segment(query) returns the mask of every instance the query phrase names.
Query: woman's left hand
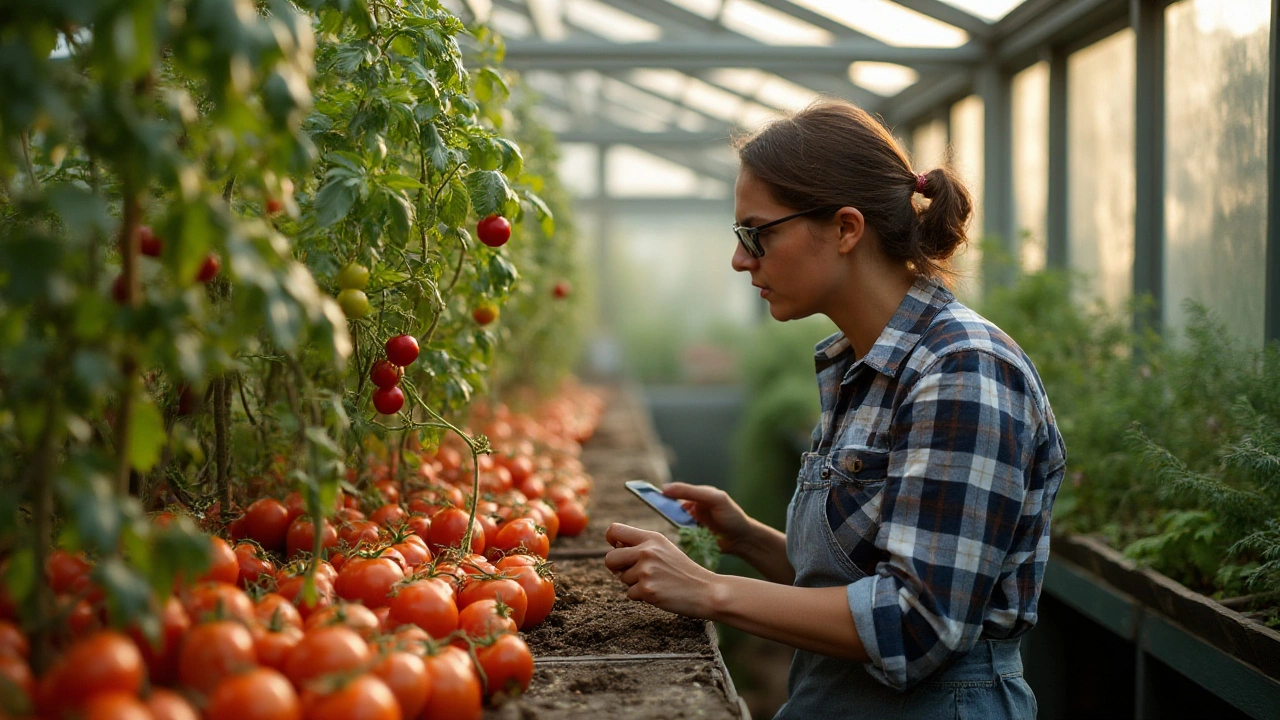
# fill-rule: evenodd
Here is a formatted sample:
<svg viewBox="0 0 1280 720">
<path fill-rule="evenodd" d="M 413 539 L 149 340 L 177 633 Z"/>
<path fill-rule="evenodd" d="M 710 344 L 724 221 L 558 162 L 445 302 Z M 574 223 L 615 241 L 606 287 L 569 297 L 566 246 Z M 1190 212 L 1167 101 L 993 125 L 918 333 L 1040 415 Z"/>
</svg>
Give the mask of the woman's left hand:
<svg viewBox="0 0 1280 720">
<path fill-rule="evenodd" d="M 711 617 L 714 592 L 719 576 L 697 564 L 661 533 L 643 530 L 615 522 L 606 530 L 606 540 L 616 548 L 605 555 L 605 565 L 629 586 L 627 594 L 630 599 L 641 600 L 673 613 L 704 619 Z"/>
</svg>

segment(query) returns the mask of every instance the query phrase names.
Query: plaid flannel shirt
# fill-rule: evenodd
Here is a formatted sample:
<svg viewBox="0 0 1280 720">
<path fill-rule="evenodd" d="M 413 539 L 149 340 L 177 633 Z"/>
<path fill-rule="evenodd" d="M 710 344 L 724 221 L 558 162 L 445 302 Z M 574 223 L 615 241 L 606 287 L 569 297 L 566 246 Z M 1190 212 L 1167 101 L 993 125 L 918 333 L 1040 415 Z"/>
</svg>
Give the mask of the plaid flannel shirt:
<svg viewBox="0 0 1280 720">
<path fill-rule="evenodd" d="M 1066 453 L 1041 381 L 1031 362 L 1010 337 L 961 303 L 935 281 L 918 280 L 867 355 L 855 361 L 849 341 L 839 332 L 817 345 L 815 357 L 823 414 L 813 436 L 813 451 L 826 454 L 837 479 L 827 501 L 827 520 L 837 544 L 866 576 L 846 587 L 857 630 L 872 660 L 866 669 L 882 683 L 904 691 L 986 639 L 1018 637 L 1034 625 L 1049 547 L 1051 508 L 1064 473 Z"/>
</svg>

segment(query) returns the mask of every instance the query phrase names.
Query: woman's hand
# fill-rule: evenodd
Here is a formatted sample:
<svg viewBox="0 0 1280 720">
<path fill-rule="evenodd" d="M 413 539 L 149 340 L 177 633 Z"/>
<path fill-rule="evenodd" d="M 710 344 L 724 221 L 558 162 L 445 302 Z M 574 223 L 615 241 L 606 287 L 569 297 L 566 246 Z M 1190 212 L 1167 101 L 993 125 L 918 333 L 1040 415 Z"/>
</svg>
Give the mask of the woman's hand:
<svg viewBox="0 0 1280 720">
<path fill-rule="evenodd" d="M 719 576 L 700 566 L 689 558 L 664 535 L 615 522 L 606 531 L 606 540 L 616 548 L 605 555 L 605 565 L 629 586 L 627 596 L 631 599 L 644 601 L 670 612 L 697 618 L 710 618 L 714 589 Z"/>
<path fill-rule="evenodd" d="M 682 504 L 698 523 L 712 531 L 718 538 L 721 552 L 736 554 L 746 542 L 754 529 L 753 521 L 726 492 L 713 486 L 672 482 L 662 488 L 663 495 L 681 500 Z"/>
</svg>

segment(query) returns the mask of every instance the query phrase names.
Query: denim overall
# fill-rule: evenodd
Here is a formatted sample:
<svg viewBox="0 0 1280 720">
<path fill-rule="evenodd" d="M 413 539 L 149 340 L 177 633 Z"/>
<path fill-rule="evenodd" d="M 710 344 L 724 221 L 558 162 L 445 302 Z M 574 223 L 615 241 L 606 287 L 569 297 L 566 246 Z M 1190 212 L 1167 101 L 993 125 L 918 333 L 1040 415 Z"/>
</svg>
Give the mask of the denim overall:
<svg viewBox="0 0 1280 720">
<path fill-rule="evenodd" d="M 1024 679 L 1018 640 L 982 640 L 967 654 L 907 692 L 900 692 L 878 682 L 856 661 L 797 650 L 791 663 L 788 681 L 789 699 L 774 717 L 787 720 L 820 720 L 830 718 L 905 718 L 911 720 L 1034 718 L 1037 711 L 1036 699 Z M 805 453 L 796 491 L 788 508 L 787 553 L 796 574 L 796 587 L 846 586 L 865 576 L 840 548 L 827 524 L 826 501 L 835 483 L 850 482 L 831 470 L 827 454 Z"/>
</svg>

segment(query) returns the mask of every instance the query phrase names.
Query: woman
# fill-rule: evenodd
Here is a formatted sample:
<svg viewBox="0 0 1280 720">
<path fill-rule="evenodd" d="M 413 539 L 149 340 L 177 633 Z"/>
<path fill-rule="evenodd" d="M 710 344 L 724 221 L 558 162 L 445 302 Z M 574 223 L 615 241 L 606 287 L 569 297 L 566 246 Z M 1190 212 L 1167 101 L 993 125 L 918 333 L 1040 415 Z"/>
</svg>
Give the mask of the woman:
<svg viewBox="0 0 1280 720">
<path fill-rule="evenodd" d="M 1018 638 L 1034 625 L 1048 550 L 1050 511 L 1064 471 L 1065 449 L 1033 363 L 1005 333 L 960 303 L 938 282 L 949 257 L 963 244 L 972 203 L 960 181 L 945 168 L 917 176 L 891 134 L 866 112 L 841 101 L 823 101 L 773 124 L 738 146 L 741 168 L 735 190 L 737 246 L 732 267 L 749 274 L 775 319 L 784 321 L 823 313 L 840 331 L 817 345 L 815 358 L 822 411 L 789 508 L 786 535 L 749 517 L 721 489 L 674 483 L 664 489 L 720 538 L 721 549 L 749 561 L 766 579 L 716 575 L 696 565 L 662 535 L 619 524 L 609 527 L 607 564 L 629 587 L 628 596 L 673 612 L 720 622 L 797 648 L 788 677 L 789 698 L 777 717 L 1032 718 L 1036 700 L 1022 676 Z"/>
</svg>

